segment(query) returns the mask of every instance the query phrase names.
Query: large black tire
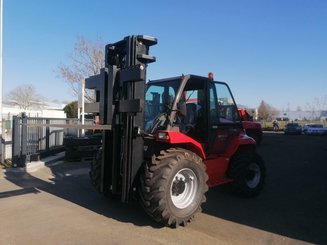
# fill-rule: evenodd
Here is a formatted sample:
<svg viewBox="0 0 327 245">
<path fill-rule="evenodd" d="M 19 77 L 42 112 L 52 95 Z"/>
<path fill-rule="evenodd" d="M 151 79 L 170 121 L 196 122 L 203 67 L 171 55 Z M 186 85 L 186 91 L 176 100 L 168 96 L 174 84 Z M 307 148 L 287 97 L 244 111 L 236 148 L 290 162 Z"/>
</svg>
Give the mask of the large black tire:
<svg viewBox="0 0 327 245">
<path fill-rule="evenodd" d="M 139 194 L 141 203 L 148 215 L 158 222 L 171 227 L 177 227 L 180 225 L 186 226 L 191 220 L 197 212 L 200 212 L 202 203 L 206 201 L 205 193 L 208 189 L 207 183 L 208 177 L 202 159 L 194 153 L 184 149 L 178 148 L 173 148 L 161 151 L 159 155 L 152 158 L 152 162 L 145 164 L 144 172 L 140 176 L 140 181 Z"/>
<path fill-rule="evenodd" d="M 92 185 L 94 186 L 96 190 L 100 192 L 101 186 L 101 168 L 102 154 L 102 150 L 101 148 L 97 151 L 96 155 L 91 162 L 91 168 L 89 174 L 91 181 Z"/>
<path fill-rule="evenodd" d="M 102 156 L 103 152 L 101 147 L 97 152 L 91 163 L 91 169 L 89 173 L 89 174 L 91 181 L 92 184 L 97 191 L 102 193 L 105 197 L 112 199 L 117 199 L 120 197 L 117 195 L 112 194 L 111 190 L 104 186 L 103 190 L 101 190 L 101 168 Z"/>
<path fill-rule="evenodd" d="M 228 171 L 228 176 L 233 179 L 232 185 L 236 193 L 244 197 L 253 197 L 259 194 L 263 187 L 265 181 L 266 171 L 265 165 L 263 160 L 258 154 L 250 153 L 249 154 L 243 153 L 244 154 L 239 154 L 234 157 L 231 162 Z"/>
</svg>

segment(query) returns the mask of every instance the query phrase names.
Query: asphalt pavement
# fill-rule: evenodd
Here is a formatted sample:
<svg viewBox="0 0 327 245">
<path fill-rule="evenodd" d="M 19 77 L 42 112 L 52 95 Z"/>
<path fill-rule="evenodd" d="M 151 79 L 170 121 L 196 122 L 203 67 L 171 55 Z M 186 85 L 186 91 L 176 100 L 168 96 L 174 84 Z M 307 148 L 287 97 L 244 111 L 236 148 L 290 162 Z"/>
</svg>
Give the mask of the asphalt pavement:
<svg viewBox="0 0 327 245">
<path fill-rule="evenodd" d="M 0 244 L 129 244 L 307 244 L 327 244 L 327 181 L 326 177 L 327 167 L 327 137 L 303 136 L 288 136 L 281 134 L 266 134 L 258 150 L 265 160 L 267 167 L 267 175 L 266 184 L 262 192 L 258 197 L 250 199 L 240 198 L 231 193 L 228 186 L 223 186 L 209 190 L 207 194 L 207 201 L 203 206 L 203 212 L 196 216 L 195 220 L 186 227 L 175 229 L 160 226 L 147 217 L 136 201 L 124 205 L 117 200 L 110 200 L 97 193 L 92 187 L 88 177 L 89 165 L 85 162 L 76 163 L 59 161 L 33 172 L 19 171 L 6 171 L 0 173 Z"/>
</svg>

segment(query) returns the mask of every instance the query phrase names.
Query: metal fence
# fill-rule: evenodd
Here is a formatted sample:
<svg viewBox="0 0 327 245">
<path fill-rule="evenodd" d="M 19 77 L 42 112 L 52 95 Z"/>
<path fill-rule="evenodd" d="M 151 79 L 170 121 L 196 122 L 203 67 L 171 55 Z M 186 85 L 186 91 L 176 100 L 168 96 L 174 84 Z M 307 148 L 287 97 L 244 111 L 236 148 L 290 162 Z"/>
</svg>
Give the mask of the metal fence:
<svg viewBox="0 0 327 245">
<path fill-rule="evenodd" d="M 52 118 L 27 117 L 24 113 L 19 116 L 13 116 L 12 139 L 12 165 L 15 167 L 24 167 L 27 162 L 37 160 L 42 157 L 63 151 L 63 145 L 64 137 L 69 136 L 78 136 L 80 133 L 79 129 L 75 128 L 54 128 L 47 126 L 43 126 L 41 125 L 58 124 L 78 124 L 79 120 L 77 119 Z M 86 124 L 93 124 L 93 120 L 86 120 Z M 40 125 L 38 126 L 32 126 L 34 125 Z"/>
</svg>

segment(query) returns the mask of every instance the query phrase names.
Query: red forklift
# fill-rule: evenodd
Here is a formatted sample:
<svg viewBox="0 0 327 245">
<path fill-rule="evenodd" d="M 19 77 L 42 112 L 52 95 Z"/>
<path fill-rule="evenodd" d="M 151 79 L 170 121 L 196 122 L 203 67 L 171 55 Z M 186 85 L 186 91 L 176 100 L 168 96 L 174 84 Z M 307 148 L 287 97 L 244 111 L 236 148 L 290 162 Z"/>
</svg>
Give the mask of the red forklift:
<svg viewBox="0 0 327 245">
<path fill-rule="evenodd" d="M 157 43 L 157 39 L 149 36 L 139 35 L 126 37 L 120 41 L 106 46 L 106 67 L 102 69 L 100 74 L 86 79 L 86 88 L 96 89 L 98 110 L 101 124 L 111 126 L 111 130 L 103 131 L 102 146 L 91 165 L 90 177 L 95 188 L 106 195 L 119 197 L 122 202 L 127 202 L 135 195 L 147 214 L 156 221 L 171 227 L 184 226 L 191 221 L 197 212 L 201 211 L 201 204 L 206 201 L 205 194 L 208 188 L 229 183 L 238 194 L 245 197 L 251 197 L 259 194 L 264 184 L 265 176 L 264 160 L 256 153 L 256 142 L 246 135 L 242 125 L 242 121 L 230 89 L 226 83 L 215 81 L 211 78 L 194 75 L 183 75 L 176 77 L 150 81 L 146 84 L 146 69 L 148 64 L 155 61 L 155 57 L 149 55 L 149 47 Z"/>
<path fill-rule="evenodd" d="M 242 108 L 238 108 L 239 112 L 241 116 L 242 122 L 243 127 L 247 135 L 251 137 L 256 141 L 257 145 L 260 145 L 262 141 L 263 137 L 263 135 L 261 123 L 253 120 L 253 116 L 252 116 L 248 113 L 246 109 Z"/>
</svg>

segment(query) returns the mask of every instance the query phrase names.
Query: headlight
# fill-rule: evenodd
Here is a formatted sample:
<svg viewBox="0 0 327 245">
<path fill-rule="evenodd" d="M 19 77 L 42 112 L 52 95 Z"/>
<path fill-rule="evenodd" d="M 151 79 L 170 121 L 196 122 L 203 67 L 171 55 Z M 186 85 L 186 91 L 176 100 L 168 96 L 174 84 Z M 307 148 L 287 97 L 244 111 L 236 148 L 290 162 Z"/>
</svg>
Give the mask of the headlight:
<svg viewBox="0 0 327 245">
<path fill-rule="evenodd" d="M 170 138 L 167 132 L 159 132 L 158 135 L 158 139 L 161 140 L 169 140 Z"/>
</svg>

